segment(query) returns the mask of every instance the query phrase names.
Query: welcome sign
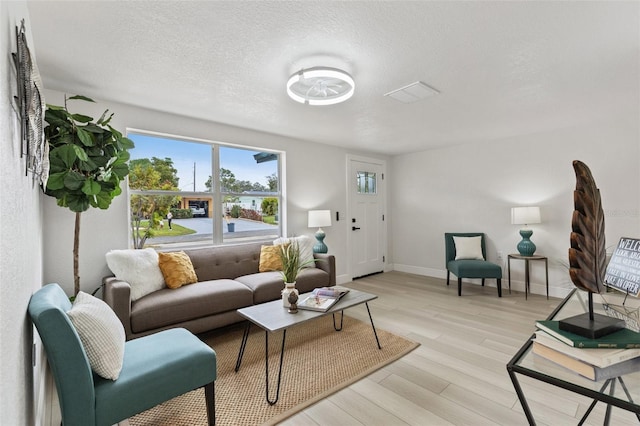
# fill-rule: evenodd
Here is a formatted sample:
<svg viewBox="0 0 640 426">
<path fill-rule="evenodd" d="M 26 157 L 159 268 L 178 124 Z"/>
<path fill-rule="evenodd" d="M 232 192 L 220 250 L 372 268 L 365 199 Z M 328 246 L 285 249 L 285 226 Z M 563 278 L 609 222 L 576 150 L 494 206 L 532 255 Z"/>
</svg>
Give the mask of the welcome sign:
<svg viewBox="0 0 640 426">
<path fill-rule="evenodd" d="M 623 292 L 637 297 L 640 292 L 640 240 L 636 239 L 623 237 L 616 248 L 607 267 L 605 278 L 605 285 L 615 288 Z"/>
</svg>

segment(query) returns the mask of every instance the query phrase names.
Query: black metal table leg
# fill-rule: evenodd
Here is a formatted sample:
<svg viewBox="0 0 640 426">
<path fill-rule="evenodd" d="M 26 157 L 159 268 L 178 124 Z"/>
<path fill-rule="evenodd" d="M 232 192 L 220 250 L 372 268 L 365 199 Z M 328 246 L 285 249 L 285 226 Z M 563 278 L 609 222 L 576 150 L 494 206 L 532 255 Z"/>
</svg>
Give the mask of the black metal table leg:
<svg viewBox="0 0 640 426">
<path fill-rule="evenodd" d="M 336 324 L 336 315 L 335 311 L 332 315 L 333 319 L 334 330 L 337 331 L 342 331 L 343 327 L 343 323 L 344 311 L 340 311 L 340 323 L 339 328 Z"/>
<path fill-rule="evenodd" d="M 608 426 L 610 423 L 611 412 L 611 408 L 612 408 L 610 404 L 607 404 L 607 405 L 604 422 L 603 425 Z M 610 391 L 610 395 L 613 396 L 615 393 L 615 388 L 616 380 L 612 379 Z"/>
<path fill-rule="evenodd" d="M 279 367 L 277 382 L 277 386 L 275 398 L 274 400 L 271 400 L 269 394 L 269 367 L 268 354 L 269 350 L 268 343 L 268 338 L 269 332 L 265 329 L 265 363 L 266 397 L 267 402 L 271 405 L 276 404 L 279 398 L 280 386 L 281 386 L 282 368 L 283 364 L 284 354 L 286 335 L 286 329 L 284 329 L 283 332 L 281 349 Z"/>
<path fill-rule="evenodd" d="M 597 403 L 599 401 L 596 399 L 594 399 L 585 413 L 578 424 L 578 426 L 583 425 L 586 420 Z M 603 385 L 600 390 L 600 393 L 603 393 L 605 390 L 614 379 L 607 379 Z"/>
<path fill-rule="evenodd" d="M 240 368 L 243 356 L 246 346 L 249 334 L 249 331 L 251 326 L 251 322 L 247 320 L 247 324 L 244 331 L 243 336 L 241 343 L 240 349 L 238 355 L 236 364 L 235 368 L 235 372 L 238 372 Z"/>
<path fill-rule="evenodd" d="M 378 348 L 381 349 L 381 346 L 378 337 L 373 321 L 371 313 L 367 302 L 365 305 L 366 306 L 369 317 L 372 327 L 377 344 Z"/>
<path fill-rule="evenodd" d="M 622 378 L 623 377 L 618 377 L 619 382 L 629 401 L 629 402 L 634 403 L 634 402 L 630 393 L 629 392 L 627 387 Z M 635 413 L 638 420 L 640 421 L 640 413 Z"/>
<path fill-rule="evenodd" d="M 535 426 L 536 424 L 527 401 L 525 397 L 521 387 L 516 377 L 516 373 L 507 366 L 508 373 L 510 377 L 518 398 L 520 402 L 523 409 L 525 415 L 530 426 Z"/>
</svg>

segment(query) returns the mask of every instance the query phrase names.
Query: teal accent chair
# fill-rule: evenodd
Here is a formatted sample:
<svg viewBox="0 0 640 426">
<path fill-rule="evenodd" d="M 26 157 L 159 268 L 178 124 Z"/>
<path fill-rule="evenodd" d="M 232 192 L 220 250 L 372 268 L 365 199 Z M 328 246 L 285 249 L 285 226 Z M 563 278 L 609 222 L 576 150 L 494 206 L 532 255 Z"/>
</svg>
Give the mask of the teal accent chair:
<svg viewBox="0 0 640 426">
<path fill-rule="evenodd" d="M 445 251 L 447 275 L 447 286 L 449 285 L 451 272 L 458 277 L 458 296 L 461 296 L 462 282 L 462 278 L 481 279 L 482 286 L 484 286 L 486 278 L 497 279 L 497 288 L 499 297 L 502 297 L 501 279 L 502 277 L 502 268 L 498 265 L 485 260 L 475 260 L 469 259 L 455 260 L 456 256 L 456 250 L 453 237 L 470 237 L 481 236 L 481 242 L 482 256 L 486 259 L 485 233 L 445 233 Z"/>
<path fill-rule="evenodd" d="M 209 425 L 215 425 L 214 383 L 217 375 L 216 353 L 211 348 L 185 329 L 172 329 L 126 342 L 123 367 L 118 379 L 114 381 L 103 378 L 93 373 L 80 339 L 66 313 L 72 306 L 67 296 L 58 284 L 48 284 L 32 295 L 28 310 L 42 340 L 57 389 L 64 426 L 110 426 L 177 396 L 204 386 Z"/>
</svg>

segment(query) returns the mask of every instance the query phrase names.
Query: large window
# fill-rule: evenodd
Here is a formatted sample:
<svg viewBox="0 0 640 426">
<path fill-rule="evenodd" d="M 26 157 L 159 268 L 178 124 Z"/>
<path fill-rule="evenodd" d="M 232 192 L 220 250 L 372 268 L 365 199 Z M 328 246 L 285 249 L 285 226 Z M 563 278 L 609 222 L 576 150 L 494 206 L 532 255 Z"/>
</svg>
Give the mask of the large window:
<svg viewBox="0 0 640 426">
<path fill-rule="evenodd" d="M 131 131 L 127 136 L 134 141 L 135 147 L 131 152 L 129 183 L 131 232 L 131 245 L 136 248 L 151 247 L 163 248 L 178 246 L 182 247 L 267 240 L 272 240 L 281 235 L 280 216 L 281 197 L 280 184 L 280 153 L 251 149 L 217 143 L 154 135 Z"/>
</svg>

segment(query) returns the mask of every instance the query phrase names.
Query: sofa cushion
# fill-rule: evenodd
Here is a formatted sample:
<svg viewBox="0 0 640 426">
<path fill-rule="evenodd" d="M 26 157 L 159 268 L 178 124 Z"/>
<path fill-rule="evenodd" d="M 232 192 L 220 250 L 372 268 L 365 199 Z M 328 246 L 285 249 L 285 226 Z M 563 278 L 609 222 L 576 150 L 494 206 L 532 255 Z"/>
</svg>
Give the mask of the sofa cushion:
<svg viewBox="0 0 640 426">
<path fill-rule="evenodd" d="M 261 248 L 260 257 L 259 272 L 280 271 L 282 270 L 282 260 L 280 254 L 280 246 L 276 245 L 263 245 Z"/>
<path fill-rule="evenodd" d="M 112 250 L 105 254 L 108 267 L 118 279 L 129 283 L 131 287 L 131 300 L 134 301 L 152 292 L 165 288 L 164 278 L 159 267 L 157 252 L 151 248 L 145 249 L 134 249 Z"/>
<path fill-rule="evenodd" d="M 252 305 L 253 297 L 251 290 L 244 285 L 236 281 L 225 279 L 194 283 L 175 290 L 167 288 L 153 293 L 131 304 L 131 324 L 133 333 L 138 333 L 148 330 L 171 325 L 190 320 L 208 316 Z"/>
<path fill-rule="evenodd" d="M 294 242 L 298 244 L 299 249 L 300 253 L 300 264 L 304 265 L 304 268 L 312 268 L 316 267 L 314 259 L 313 249 L 314 241 L 311 237 L 304 235 L 296 237 L 290 237 L 286 238 L 282 237 L 274 240 L 273 244 L 276 245 L 285 244 Z"/>
<path fill-rule="evenodd" d="M 197 249 L 184 250 L 186 254 L 190 257 L 199 282 L 220 279 L 234 279 L 239 276 L 256 273 L 259 272 L 259 266 L 261 243 L 254 243 L 232 246 L 223 246 L 209 247 Z"/>
<path fill-rule="evenodd" d="M 274 300 L 281 297 L 281 292 L 284 287 L 284 283 L 280 272 L 273 271 L 247 275 L 236 278 L 237 281 L 245 285 L 253 291 L 253 304 L 258 304 Z M 328 286 L 330 281 L 330 277 L 328 273 L 318 268 L 306 268 L 301 271 L 296 280 L 296 287 L 301 294 L 312 291 L 316 287 Z"/>
<path fill-rule="evenodd" d="M 190 259 L 182 250 L 177 252 L 162 252 L 158 253 L 159 259 L 159 266 L 162 272 L 167 287 L 174 289 L 178 288 L 184 285 L 195 283 L 198 279 Z"/>
</svg>

